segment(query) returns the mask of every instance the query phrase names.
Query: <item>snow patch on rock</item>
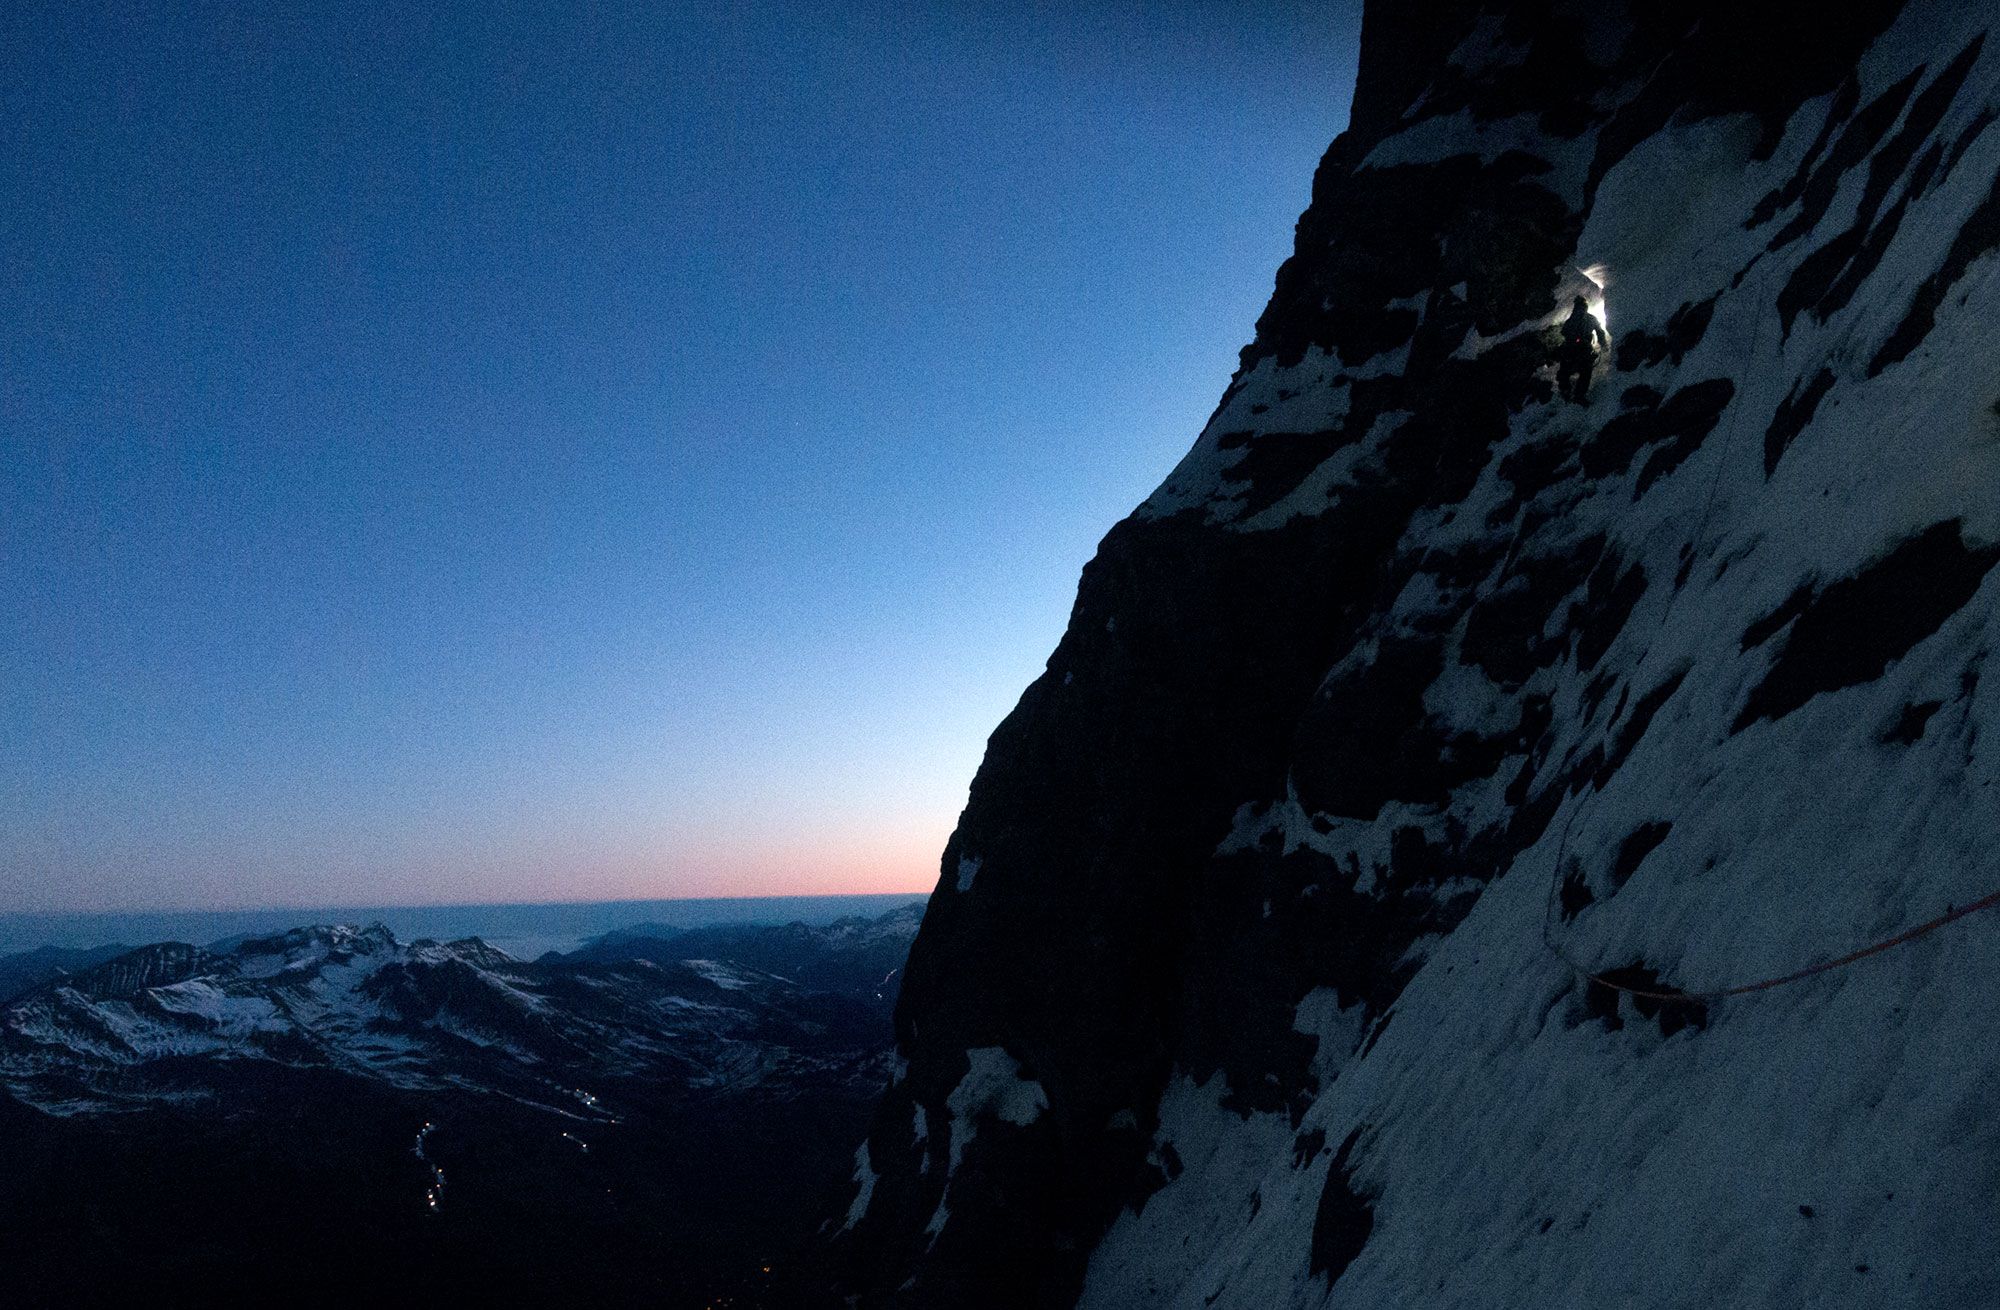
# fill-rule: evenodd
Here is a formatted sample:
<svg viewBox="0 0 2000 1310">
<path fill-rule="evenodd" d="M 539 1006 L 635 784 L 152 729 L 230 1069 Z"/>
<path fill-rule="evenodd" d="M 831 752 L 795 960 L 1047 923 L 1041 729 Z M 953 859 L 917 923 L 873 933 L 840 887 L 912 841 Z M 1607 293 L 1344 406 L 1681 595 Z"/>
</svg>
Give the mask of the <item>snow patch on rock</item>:
<svg viewBox="0 0 2000 1310">
<path fill-rule="evenodd" d="M 866 1212 L 873 1195 L 878 1176 L 871 1164 L 868 1145 L 865 1141 L 856 1149 L 853 1179 L 858 1189 L 848 1209 L 842 1226 L 850 1230 L 858 1223 Z"/>
</svg>

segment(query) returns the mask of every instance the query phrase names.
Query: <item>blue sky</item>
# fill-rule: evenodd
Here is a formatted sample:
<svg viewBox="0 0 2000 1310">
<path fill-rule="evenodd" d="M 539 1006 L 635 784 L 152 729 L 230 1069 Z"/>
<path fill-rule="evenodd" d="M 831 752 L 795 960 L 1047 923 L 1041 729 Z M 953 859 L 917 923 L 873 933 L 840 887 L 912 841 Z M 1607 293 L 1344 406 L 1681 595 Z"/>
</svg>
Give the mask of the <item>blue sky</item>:
<svg viewBox="0 0 2000 1310">
<path fill-rule="evenodd" d="M 232 5 L 10 5 L 1 17 L 0 443 L 0 910 L 422 903 L 927 888 L 988 734 L 1053 648 L 1095 540 L 1158 482 L 1191 441 L 1234 366 L 1352 90 L 1357 4 L 844 5 L 331 5 L 274 20 Z"/>
</svg>

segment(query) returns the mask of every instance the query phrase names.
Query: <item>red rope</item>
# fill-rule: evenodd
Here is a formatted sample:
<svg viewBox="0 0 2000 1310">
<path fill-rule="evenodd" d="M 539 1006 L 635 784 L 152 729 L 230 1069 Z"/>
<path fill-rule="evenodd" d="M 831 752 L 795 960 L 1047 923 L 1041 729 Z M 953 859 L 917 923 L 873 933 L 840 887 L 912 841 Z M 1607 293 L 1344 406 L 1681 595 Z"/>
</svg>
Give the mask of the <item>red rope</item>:
<svg viewBox="0 0 2000 1310">
<path fill-rule="evenodd" d="M 1785 975 L 1722 989 L 1698 992 L 1664 991 L 1639 988 L 1612 981 L 1578 964 L 1550 942 L 1550 949 L 1577 973 L 1594 984 L 1632 996 L 1666 1002 L 1709 1001 L 1771 989 L 1843 967 L 1921 937 L 1959 919 L 2000 904 L 2000 891 L 1996 891 L 1969 904 L 1952 909 L 1932 920 L 1834 959 L 1815 964 Z"/>
</svg>

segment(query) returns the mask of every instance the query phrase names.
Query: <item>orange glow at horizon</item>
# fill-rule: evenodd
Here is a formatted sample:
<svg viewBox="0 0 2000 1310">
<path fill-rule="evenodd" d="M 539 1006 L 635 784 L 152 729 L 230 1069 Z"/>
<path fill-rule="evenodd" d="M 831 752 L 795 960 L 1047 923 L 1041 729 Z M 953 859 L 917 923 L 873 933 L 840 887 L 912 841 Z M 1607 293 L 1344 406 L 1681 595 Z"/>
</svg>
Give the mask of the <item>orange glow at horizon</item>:
<svg viewBox="0 0 2000 1310">
<path fill-rule="evenodd" d="M 802 832 L 746 835 L 739 840 L 713 835 L 701 842 L 664 841 L 652 850 L 650 842 L 634 841 L 611 848 L 551 843 L 481 861 L 477 881 L 485 899 L 587 901 L 904 893 L 929 894 L 937 884 L 942 853 L 948 835 L 925 829 L 860 833 Z"/>
<path fill-rule="evenodd" d="M 950 827 L 932 817 L 905 815 L 858 832 L 825 815 L 819 824 L 795 823 L 781 832 L 664 830 L 646 825 L 524 825 L 521 830 L 460 833 L 455 841 L 386 842 L 359 852 L 326 841 L 308 844 L 230 843 L 197 850 L 176 861 L 149 861 L 150 884 L 141 894 L 115 898 L 63 897 L 60 887 L 91 881 L 88 865 L 77 870 L 79 878 L 44 880 L 47 894 L 9 909 L 33 913 L 163 912 L 357 906 L 516 904 L 751 897 L 928 894 L 935 888 Z"/>
</svg>

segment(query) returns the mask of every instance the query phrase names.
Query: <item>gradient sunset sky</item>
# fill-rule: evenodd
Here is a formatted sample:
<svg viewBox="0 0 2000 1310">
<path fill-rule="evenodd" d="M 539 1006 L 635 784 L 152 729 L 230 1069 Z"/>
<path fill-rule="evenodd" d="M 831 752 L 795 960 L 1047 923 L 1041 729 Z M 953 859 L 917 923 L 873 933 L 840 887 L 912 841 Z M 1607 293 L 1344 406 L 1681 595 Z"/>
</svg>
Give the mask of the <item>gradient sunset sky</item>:
<svg viewBox="0 0 2000 1310">
<path fill-rule="evenodd" d="M 294 906 L 927 890 L 988 734 L 1051 652 L 1096 539 L 1150 491 L 1191 443 L 1245 344 L 1351 92 L 1360 3 L 893 3 L 328 5 L 276 19 L 233 4 L 16 3 L 0 12 L 5 123 L 0 176 L 0 911 Z"/>
</svg>

